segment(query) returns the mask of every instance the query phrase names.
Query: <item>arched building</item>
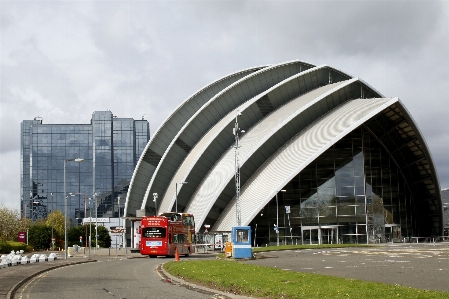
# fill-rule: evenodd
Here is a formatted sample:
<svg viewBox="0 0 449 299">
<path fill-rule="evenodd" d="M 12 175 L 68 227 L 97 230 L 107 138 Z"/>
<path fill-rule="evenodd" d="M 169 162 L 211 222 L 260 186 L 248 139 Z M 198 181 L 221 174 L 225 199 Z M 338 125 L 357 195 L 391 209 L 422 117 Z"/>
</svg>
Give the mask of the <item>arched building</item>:
<svg viewBox="0 0 449 299">
<path fill-rule="evenodd" d="M 226 232 L 236 225 L 238 214 L 242 225 L 252 225 L 258 245 L 275 242 L 277 237 L 273 227 L 278 225 L 280 242 L 292 243 L 368 243 L 392 241 L 410 237 L 442 236 L 443 227 L 440 186 L 430 152 L 415 122 L 398 98 L 385 97 L 360 79 L 326 65 L 316 66 L 300 61 L 292 61 L 287 63 L 257 67 L 237 72 L 210 84 L 183 102 L 160 127 L 148 143 L 133 174 L 126 202 L 125 215 L 133 218 L 138 210 L 145 210 L 146 214 L 169 211 L 194 213 L 198 232 L 207 223 L 213 232 Z M 240 193 L 237 212 L 236 207 L 235 160 L 236 156 L 234 126 L 238 120 L 238 127 L 245 131 L 240 137 L 238 152 L 240 171 Z M 157 202 L 152 201 L 154 192 L 158 194 Z"/>
</svg>

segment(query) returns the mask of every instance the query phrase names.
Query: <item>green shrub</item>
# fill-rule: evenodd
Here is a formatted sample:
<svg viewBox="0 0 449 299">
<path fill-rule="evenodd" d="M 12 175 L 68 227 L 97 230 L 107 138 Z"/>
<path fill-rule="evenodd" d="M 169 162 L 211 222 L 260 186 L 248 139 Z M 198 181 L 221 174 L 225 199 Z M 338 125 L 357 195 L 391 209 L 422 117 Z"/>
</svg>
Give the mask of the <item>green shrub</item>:
<svg viewBox="0 0 449 299">
<path fill-rule="evenodd" d="M 0 254 L 8 254 L 13 250 L 11 245 L 7 242 L 3 240 L 0 240 Z"/>
<path fill-rule="evenodd" d="M 18 251 L 22 250 L 25 252 L 30 252 L 32 251 L 32 247 L 26 244 L 21 242 L 5 241 L 0 241 L 0 254 L 8 254 L 12 251 Z"/>
<path fill-rule="evenodd" d="M 31 252 L 33 248 L 30 246 L 24 243 L 20 242 L 16 242 L 10 241 L 9 243 L 12 247 L 11 251 L 12 250 L 17 251 L 23 250 L 25 253 L 30 252 Z"/>
</svg>

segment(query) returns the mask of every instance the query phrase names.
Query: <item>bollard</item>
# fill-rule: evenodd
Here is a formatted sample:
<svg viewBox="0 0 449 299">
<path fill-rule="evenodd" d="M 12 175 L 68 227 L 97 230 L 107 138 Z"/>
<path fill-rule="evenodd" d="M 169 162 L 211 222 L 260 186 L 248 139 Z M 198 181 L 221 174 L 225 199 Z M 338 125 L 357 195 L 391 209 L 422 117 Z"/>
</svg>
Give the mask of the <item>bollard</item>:
<svg viewBox="0 0 449 299">
<path fill-rule="evenodd" d="M 52 261 L 56 260 L 56 254 L 54 253 L 50 253 L 50 254 L 47 259 L 48 261 Z"/>
</svg>

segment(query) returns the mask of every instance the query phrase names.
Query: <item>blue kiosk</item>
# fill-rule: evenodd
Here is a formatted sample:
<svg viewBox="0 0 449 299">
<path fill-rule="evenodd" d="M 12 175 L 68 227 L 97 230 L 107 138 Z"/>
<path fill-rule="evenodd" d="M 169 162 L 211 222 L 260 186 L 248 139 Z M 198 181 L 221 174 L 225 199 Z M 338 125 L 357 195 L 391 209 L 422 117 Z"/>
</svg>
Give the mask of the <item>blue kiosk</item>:
<svg viewBox="0 0 449 299">
<path fill-rule="evenodd" d="M 252 258 L 251 237 L 251 226 L 237 226 L 232 228 L 233 256 L 235 259 L 242 258 Z"/>
</svg>

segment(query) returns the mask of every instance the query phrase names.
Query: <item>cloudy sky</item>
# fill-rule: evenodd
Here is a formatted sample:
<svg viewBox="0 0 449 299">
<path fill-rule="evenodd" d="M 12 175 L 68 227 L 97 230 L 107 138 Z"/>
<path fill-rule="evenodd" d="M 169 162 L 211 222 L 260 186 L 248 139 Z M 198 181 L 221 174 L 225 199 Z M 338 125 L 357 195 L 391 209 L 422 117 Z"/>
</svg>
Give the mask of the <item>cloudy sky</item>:
<svg viewBox="0 0 449 299">
<path fill-rule="evenodd" d="M 326 64 L 362 79 L 386 96 L 397 96 L 406 106 L 423 133 L 434 159 L 442 188 L 449 188 L 449 130 L 448 126 L 449 106 L 448 96 L 449 76 L 449 1 L 201 1 L 0 1 L 1 20 L 0 70 L 0 205 L 20 209 L 20 121 L 40 116 L 46 124 L 71 123 L 89 123 L 93 111 L 110 109 L 117 117 L 146 118 L 150 123 L 151 131 L 155 132 L 162 122 L 181 102 L 212 81 L 234 72 L 254 66 L 275 64 L 298 59 L 316 65 Z"/>
</svg>

